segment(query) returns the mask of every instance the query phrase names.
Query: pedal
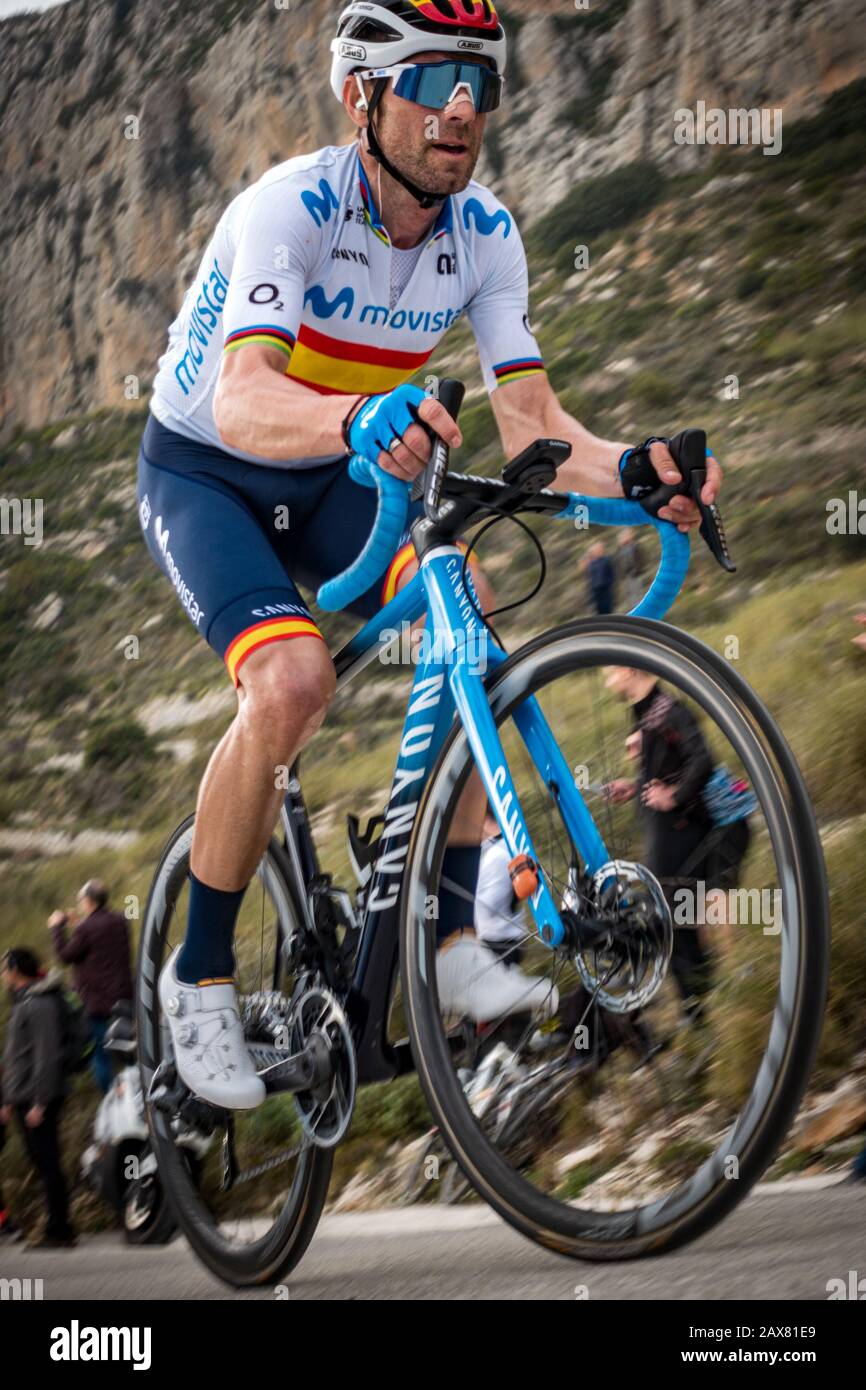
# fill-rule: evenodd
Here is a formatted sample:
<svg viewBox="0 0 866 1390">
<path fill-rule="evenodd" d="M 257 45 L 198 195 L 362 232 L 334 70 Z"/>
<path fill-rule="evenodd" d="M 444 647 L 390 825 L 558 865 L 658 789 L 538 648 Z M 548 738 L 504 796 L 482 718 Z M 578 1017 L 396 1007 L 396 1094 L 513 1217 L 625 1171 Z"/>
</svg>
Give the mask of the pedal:
<svg viewBox="0 0 866 1390">
<path fill-rule="evenodd" d="M 172 1119 L 180 1118 L 184 1126 L 197 1132 L 209 1138 L 217 1128 L 225 1125 L 230 1112 L 216 1107 L 194 1095 L 178 1076 L 174 1063 L 166 1061 L 160 1064 L 151 1080 L 147 1100 L 156 1110 Z"/>
<path fill-rule="evenodd" d="M 321 1083 L 322 1075 L 327 1069 L 327 1058 L 323 1065 L 311 1049 L 296 1053 L 287 1053 L 285 1049 L 250 1042 L 247 1049 L 258 1074 L 264 1082 L 268 1094 L 296 1093 L 309 1090 Z"/>
</svg>

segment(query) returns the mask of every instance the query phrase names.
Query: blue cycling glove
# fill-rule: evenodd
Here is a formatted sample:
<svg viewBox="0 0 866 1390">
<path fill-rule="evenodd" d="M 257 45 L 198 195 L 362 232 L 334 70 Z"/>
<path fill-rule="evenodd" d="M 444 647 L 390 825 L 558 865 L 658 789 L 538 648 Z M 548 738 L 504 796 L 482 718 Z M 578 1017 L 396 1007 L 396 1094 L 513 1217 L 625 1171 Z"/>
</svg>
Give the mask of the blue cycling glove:
<svg viewBox="0 0 866 1390">
<path fill-rule="evenodd" d="M 373 463 L 377 463 L 380 452 L 389 452 L 396 441 L 400 441 L 411 426 L 419 422 L 418 409 L 427 397 L 421 388 L 407 384 L 399 387 L 387 394 L 371 397 L 358 412 L 348 429 L 348 438 L 352 451 Z"/>
</svg>

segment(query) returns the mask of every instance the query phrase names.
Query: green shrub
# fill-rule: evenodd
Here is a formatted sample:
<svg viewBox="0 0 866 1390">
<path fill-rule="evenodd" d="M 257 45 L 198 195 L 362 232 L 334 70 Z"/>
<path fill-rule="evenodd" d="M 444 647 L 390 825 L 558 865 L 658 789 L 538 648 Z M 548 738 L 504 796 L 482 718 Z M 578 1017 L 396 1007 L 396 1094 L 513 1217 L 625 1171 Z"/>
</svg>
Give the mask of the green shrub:
<svg viewBox="0 0 866 1390">
<path fill-rule="evenodd" d="M 99 767 L 113 771 L 121 770 L 130 764 L 137 766 L 154 761 L 157 756 L 157 744 L 137 721 L 104 717 L 94 721 L 86 739 L 84 753 L 84 764 L 86 768 Z"/>
<path fill-rule="evenodd" d="M 751 297 L 763 288 L 767 280 L 767 272 L 754 266 L 745 270 L 739 278 L 735 287 L 735 295 L 738 300 L 744 300 Z"/>
<path fill-rule="evenodd" d="M 669 377 L 654 369 L 642 369 L 634 374 L 627 383 L 628 397 L 647 410 L 668 410 L 676 404 L 676 395 Z"/>
</svg>

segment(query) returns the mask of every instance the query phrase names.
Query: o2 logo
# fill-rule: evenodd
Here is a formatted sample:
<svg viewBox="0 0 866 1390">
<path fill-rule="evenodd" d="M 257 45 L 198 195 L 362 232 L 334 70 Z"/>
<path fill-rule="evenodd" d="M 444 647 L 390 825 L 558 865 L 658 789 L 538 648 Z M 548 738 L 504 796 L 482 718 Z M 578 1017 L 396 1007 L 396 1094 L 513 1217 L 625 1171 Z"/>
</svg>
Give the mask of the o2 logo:
<svg viewBox="0 0 866 1390">
<path fill-rule="evenodd" d="M 276 310 L 283 310 L 285 306 L 283 301 L 279 299 L 279 290 L 277 286 L 270 284 L 262 284 L 255 287 L 248 296 L 250 302 L 256 305 L 269 305 Z"/>
</svg>

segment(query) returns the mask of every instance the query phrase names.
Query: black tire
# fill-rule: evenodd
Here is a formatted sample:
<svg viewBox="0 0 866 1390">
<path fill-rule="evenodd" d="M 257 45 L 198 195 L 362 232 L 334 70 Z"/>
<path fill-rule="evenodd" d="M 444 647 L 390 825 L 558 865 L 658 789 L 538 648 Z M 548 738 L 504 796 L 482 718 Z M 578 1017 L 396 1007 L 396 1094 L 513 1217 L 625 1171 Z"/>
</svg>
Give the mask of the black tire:
<svg viewBox="0 0 866 1390">
<path fill-rule="evenodd" d="M 410 907 L 435 892 L 451 816 L 472 768 L 471 755 L 463 728 L 456 724 L 445 742 L 419 810 L 408 855 L 401 913 L 401 964 L 407 1019 L 420 1080 L 432 1114 L 457 1161 L 479 1194 L 515 1229 L 546 1248 L 575 1259 L 620 1260 L 662 1253 L 692 1240 L 717 1223 L 739 1203 L 771 1162 L 802 1100 L 819 1042 L 827 989 L 829 950 L 829 909 L 824 862 L 815 821 L 802 776 L 785 741 L 765 707 L 731 667 L 701 642 L 665 624 L 629 618 L 583 620 L 546 634 L 519 651 L 488 678 L 487 687 L 498 727 L 527 696 L 569 671 L 597 665 L 634 666 L 673 678 L 729 732 L 733 727 L 750 757 L 743 760 L 750 772 L 762 766 L 762 789 L 772 806 L 771 840 L 784 845 L 796 912 L 787 907 L 783 948 L 791 951 L 791 966 L 780 988 L 769 1041 L 736 1127 L 690 1179 L 662 1202 L 624 1211 L 584 1210 L 539 1191 L 511 1167 L 484 1136 L 468 1105 L 444 1040 L 435 985 L 435 939 L 429 923 L 414 916 Z M 739 1166 L 739 1181 L 726 1180 L 723 1159 L 735 1151 Z M 788 931 L 787 915 L 797 923 Z"/>
<path fill-rule="evenodd" d="M 187 1162 L 172 1140 L 168 1118 L 148 1104 L 148 1122 L 160 1177 L 176 1221 L 197 1255 L 218 1278 L 235 1287 L 276 1283 L 286 1275 L 304 1255 L 317 1226 L 326 1200 L 333 1161 L 333 1151 L 307 1146 L 299 1157 L 289 1193 L 274 1223 L 260 1239 L 241 1245 L 226 1239 L 201 1200 Z M 166 845 L 149 894 L 140 944 L 136 977 L 136 1013 L 139 1061 L 144 1096 L 148 1096 L 151 1079 L 161 1057 L 160 1016 L 156 985 L 163 960 L 162 947 L 173 900 L 186 880 L 194 817 L 190 817 L 179 826 Z M 285 912 L 300 921 L 292 897 L 290 869 L 281 846 L 273 840 L 264 859 L 273 882 L 284 894 Z"/>
</svg>

